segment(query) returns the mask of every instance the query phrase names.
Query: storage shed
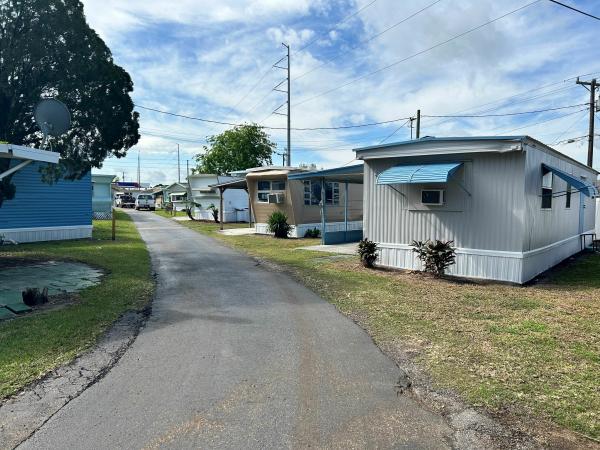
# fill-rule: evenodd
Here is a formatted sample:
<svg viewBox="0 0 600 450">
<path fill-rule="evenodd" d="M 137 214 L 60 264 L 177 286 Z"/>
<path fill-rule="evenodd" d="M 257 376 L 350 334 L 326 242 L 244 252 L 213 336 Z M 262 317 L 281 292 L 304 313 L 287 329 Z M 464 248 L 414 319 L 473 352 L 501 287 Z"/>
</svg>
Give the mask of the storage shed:
<svg viewBox="0 0 600 450">
<path fill-rule="evenodd" d="M 582 250 L 587 233 L 593 233 L 597 191 L 594 185 L 598 172 L 528 136 L 435 137 L 355 149 L 357 158 L 365 161 L 364 196 L 364 235 L 379 244 L 381 266 L 420 270 L 420 264 L 411 247 L 413 240 L 453 240 L 458 258 L 448 273 L 459 276 L 524 283 L 570 256 Z"/>
<path fill-rule="evenodd" d="M 14 198 L 4 201 L 0 207 L 0 235 L 20 243 L 28 242 L 88 238 L 92 235 L 92 185 L 90 172 L 78 180 L 69 180 L 61 179 L 51 184 L 42 181 L 41 169 L 49 164 L 56 164 L 59 160 L 59 153 L 9 144 L 0 144 L 0 158 L 10 159 L 9 168 L 0 174 L 0 180 L 11 175 L 11 181 L 17 187 Z"/>
</svg>

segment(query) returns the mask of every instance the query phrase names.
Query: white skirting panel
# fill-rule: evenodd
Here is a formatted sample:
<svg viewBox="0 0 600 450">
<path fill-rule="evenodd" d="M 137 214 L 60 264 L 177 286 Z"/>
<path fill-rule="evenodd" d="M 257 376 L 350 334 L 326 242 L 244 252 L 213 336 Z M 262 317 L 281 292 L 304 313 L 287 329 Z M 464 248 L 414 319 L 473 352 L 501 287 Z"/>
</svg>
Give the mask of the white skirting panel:
<svg viewBox="0 0 600 450">
<path fill-rule="evenodd" d="M 69 226 L 47 227 L 26 228 L 8 229 L 0 229 L 0 235 L 3 235 L 5 239 L 10 239 L 18 243 L 36 242 L 58 240 L 65 240 L 89 238 L 92 236 L 92 225 L 82 225 L 80 226 Z"/>
<path fill-rule="evenodd" d="M 450 267 L 447 274 L 462 277 L 503 281 L 521 284 L 526 282 L 572 255 L 580 251 L 580 237 L 577 235 L 544 247 L 525 252 L 513 252 L 458 248 L 456 252 L 456 264 Z M 414 270 L 421 270 L 421 264 L 410 246 L 405 244 L 396 244 L 380 243 L 378 264 L 387 267 Z"/>
<path fill-rule="evenodd" d="M 548 246 L 529 251 L 524 253 L 523 268 L 523 277 L 524 281 L 528 281 L 540 273 L 554 266 L 569 257 L 581 251 L 581 239 L 579 234 Z M 590 230 L 585 233 L 592 233 L 594 230 Z"/>
<path fill-rule="evenodd" d="M 309 223 L 305 224 L 292 225 L 292 229 L 290 233 L 290 237 L 297 238 L 303 238 L 307 230 L 316 228 L 322 231 L 321 223 Z M 331 222 L 326 224 L 326 228 L 327 232 L 334 232 L 345 231 L 345 222 Z M 348 221 L 348 231 L 362 230 L 363 225 L 363 221 Z M 256 234 L 270 234 L 267 229 L 267 223 L 256 223 Z"/>
</svg>

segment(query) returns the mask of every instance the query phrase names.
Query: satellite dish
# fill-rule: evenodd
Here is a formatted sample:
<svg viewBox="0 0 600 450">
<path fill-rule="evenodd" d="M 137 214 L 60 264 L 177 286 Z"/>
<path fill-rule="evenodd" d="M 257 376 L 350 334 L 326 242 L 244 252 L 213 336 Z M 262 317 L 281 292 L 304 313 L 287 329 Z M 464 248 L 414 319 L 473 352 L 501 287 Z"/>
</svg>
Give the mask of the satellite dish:
<svg viewBox="0 0 600 450">
<path fill-rule="evenodd" d="M 65 133 L 70 128 L 71 122 L 70 112 L 64 103 L 52 98 L 42 100 L 35 106 L 34 117 L 38 125 L 46 138 L 50 136 L 58 137 Z"/>
</svg>

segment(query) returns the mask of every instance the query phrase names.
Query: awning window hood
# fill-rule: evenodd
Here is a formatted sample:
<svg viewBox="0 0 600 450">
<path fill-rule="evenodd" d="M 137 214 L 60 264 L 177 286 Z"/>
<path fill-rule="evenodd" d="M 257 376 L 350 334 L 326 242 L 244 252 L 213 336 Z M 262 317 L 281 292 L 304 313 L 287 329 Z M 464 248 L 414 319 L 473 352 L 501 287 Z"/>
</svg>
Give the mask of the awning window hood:
<svg viewBox="0 0 600 450">
<path fill-rule="evenodd" d="M 399 184 L 441 183 L 446 183 L 456 172 L 463 164 L 462 162 L 457 162 L 453 163 L 437 163 L 410 165 L 400 165 L 389 168 L 378 175 L 376 184 L 380 185 Z"/>
<path fill-rule="evenodd" d="M 562 179 L 580 192 L 589 197 L 596 197 L 599 195 L 598 191 L 594 185 L 582 179 L 556 168 L 545 164 L 541 164 L 543 168 L 551 172 L 557 176 Z"/>
</svg>

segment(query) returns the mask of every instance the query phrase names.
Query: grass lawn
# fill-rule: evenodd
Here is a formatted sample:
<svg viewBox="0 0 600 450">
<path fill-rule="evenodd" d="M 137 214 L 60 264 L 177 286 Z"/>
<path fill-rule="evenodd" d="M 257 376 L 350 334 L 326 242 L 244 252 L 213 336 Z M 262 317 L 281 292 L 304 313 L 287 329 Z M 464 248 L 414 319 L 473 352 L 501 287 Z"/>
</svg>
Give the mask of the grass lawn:
<svg viewBox="0 0 600 450">
<path fill-rule="evenodd" d="M 31 314 L 15 320 L 0 322 L 0 399 L 9 396 L 24 386 L 55 368 L 68 362 L 95 343 L 96 339 L 124 312 L 143 308 L 150 300 L 154 290 L 149 254 L 134 225 L 125 213 L 117 211 L 117 241 L 111 241 L 111 221 L 95 221 L 93 239 L 87 240 L 62 241 L 21 245 L 17 247 L 4 247 L 11 252 L 1 251 L 0 258 L 16 257 L 77 260 L 103 268 L 107 273 L 100 284 L 79 292 L 80 301 L 64 308 Z"/>
<path fill-rule="evenodd" d="M 557 271 L 546 283 L 525 287 L 498 284 L 479 284 L 433 279 L 417 274 L 364 269 L 355 257 L 330 259 L 323 253 L 293 250 L 297 247 L 316 244 L 318 240 L 278 240 L 263 236 L 224 236 L 217 233 L 218 225 L 193 222 L 181 222 L 186 226 L 213 237 L 248 253 L 286 266 L 294 271 L 302 281 L 347 314 L 358 320 L 382 347 L 409 350 L 419 364 L 427 370 L 436 385 L 456 391 L 472 404 L 485 407 L 494 412 L 509 411 L 514 414 L 548 419 L 568 428 L 598 439 L 600 432 L 600 255 L 590 255 L 579 259 L 577 263 Z"/>
</svg>

